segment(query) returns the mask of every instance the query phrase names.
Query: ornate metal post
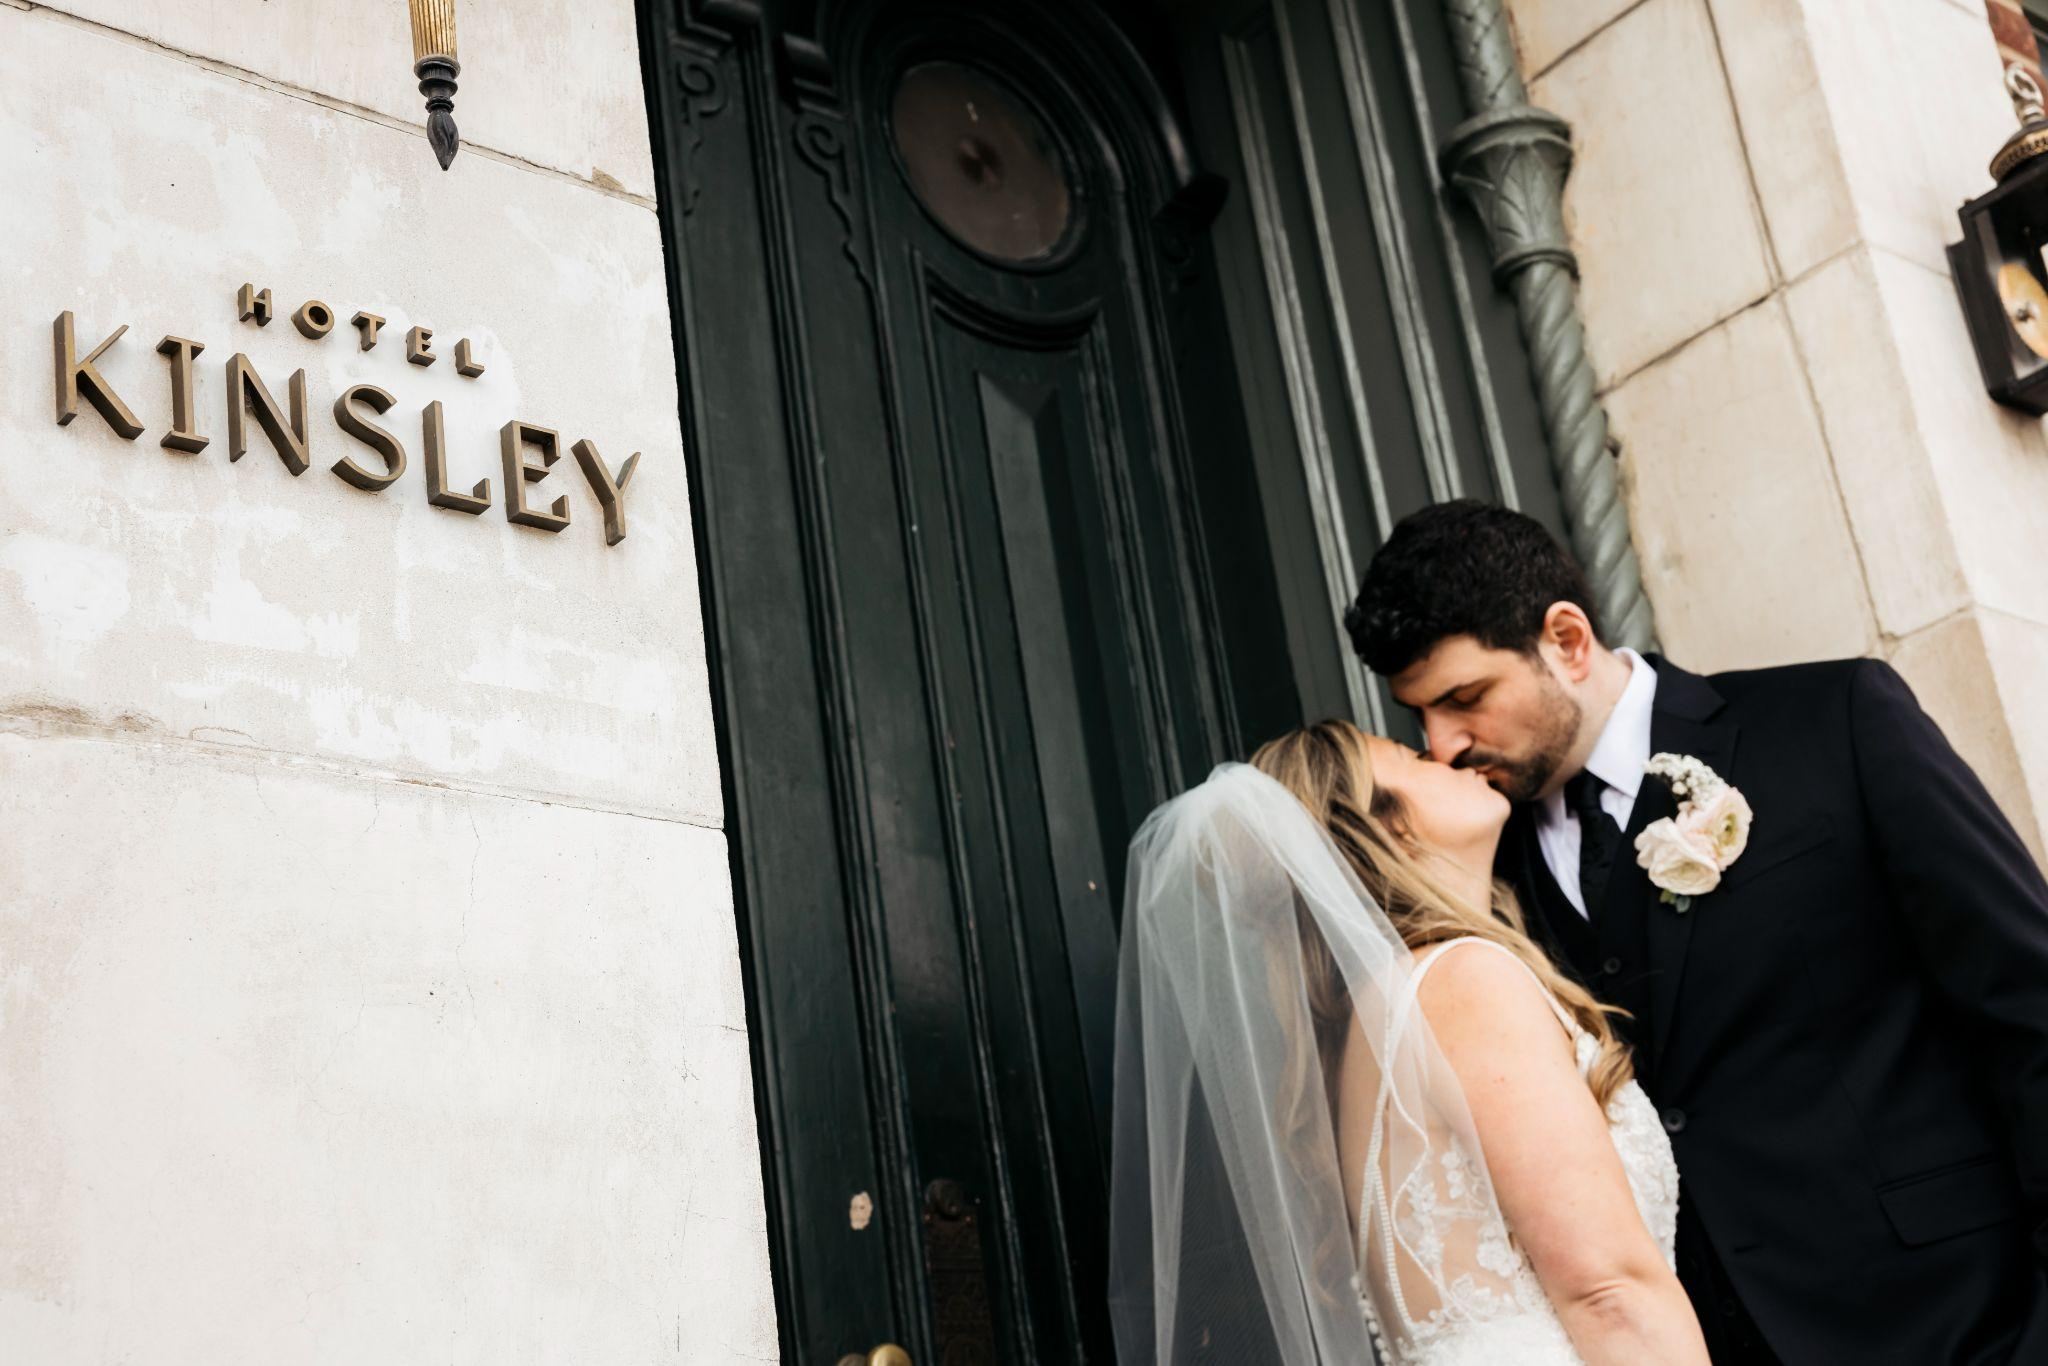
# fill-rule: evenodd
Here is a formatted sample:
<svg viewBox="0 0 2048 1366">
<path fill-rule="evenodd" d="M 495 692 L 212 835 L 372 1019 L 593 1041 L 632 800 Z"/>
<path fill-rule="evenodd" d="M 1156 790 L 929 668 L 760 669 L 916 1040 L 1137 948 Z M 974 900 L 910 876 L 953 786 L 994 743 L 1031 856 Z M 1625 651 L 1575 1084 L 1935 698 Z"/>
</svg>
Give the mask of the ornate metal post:
<svg viewBox="0 0 2048 1366">
<path fill-rule="evenodd" d="M 456 56 L 454 0 L 410 0 L 409 6 L 419 88 L 429 113 L 428 134 L 431 147 L 444 171 L 449 168 L 459 147 L 459 138 L 452 111 L 460 66 Z"/>
<path fill-rule="evenodd" d="M 1558 476 L 1571 548 L 1589 575 L 1608 642 L 1647 649 L 1654 645 L 1654 625 L 1607 441 L 1607 419 L 1599 403 L 1577 311 L 1577 267 L 1562 224 L 1562 188 L 1571 163 L 1569 128 L 1561 118 L 1529 104 L 1501 0 L 1445 0 L 1459 75 L 1471 117 L 1450 132 L 1439 152 L 1443 174 L 1474 206 L 1489 236 L 1496 282 L 1514 294 L 1555 472 Z"/>
</svg>

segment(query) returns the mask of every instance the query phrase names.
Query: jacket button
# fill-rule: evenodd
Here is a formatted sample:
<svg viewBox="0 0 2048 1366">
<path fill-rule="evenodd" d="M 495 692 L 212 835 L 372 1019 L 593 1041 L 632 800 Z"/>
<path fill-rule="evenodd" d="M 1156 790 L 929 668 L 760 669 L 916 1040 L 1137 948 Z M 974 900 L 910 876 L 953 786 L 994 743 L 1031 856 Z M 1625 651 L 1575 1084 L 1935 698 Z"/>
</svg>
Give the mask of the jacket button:
<svg viewBox="0 0 2048 1366">
<path fill-rule="evenodd" d="M 1663 1125 L 1668 1133 L 1675 1134 L 1680 1133 L 1686 1127 L 1687 1117 L 1681 1109 L 1673 1108 L 1664 1111 L 1661 1117 Z"/>
<path fill-rule="evenodd" d="M 1620 974 L 1624 966 L 1623 961 L 1618 957 L 1609 957 L 1601 964 L 1601 971 L 1604 976 L 1612 977 Z"/>
</svg>

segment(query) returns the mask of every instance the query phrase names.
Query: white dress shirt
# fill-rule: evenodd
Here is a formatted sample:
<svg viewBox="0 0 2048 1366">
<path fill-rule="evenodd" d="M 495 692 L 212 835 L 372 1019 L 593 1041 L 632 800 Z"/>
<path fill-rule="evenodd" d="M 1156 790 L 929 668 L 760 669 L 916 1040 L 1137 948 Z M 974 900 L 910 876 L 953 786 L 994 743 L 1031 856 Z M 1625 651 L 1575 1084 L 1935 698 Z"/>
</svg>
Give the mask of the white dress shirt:
<svg viewBox="0 0 2048 1366">
<path fill-rule="evenodd" d="M 1656 671 L 1636 652 L 1623 646 L 1615 652 L 1631 665 L 1631 678 L 1620 696 L 1584 768 L 1604 783 L 1599 799 L 1603 809 L 1626 831 L 1644 776 L 1644 767 L 1651 756 L 1652 713 L 1656 687 Z M 1580 885 L 1581 831 L 1577 816 L 1569 810 L 1561 788 L 1538 803 L 1536 814 L 1537 835 L 1544 860 L 1566 897 L 1582 916 L 1588 915 Z M 1632 856 L 1626 851 L 1617 851 L 1617 857 Z"/>
</svg>

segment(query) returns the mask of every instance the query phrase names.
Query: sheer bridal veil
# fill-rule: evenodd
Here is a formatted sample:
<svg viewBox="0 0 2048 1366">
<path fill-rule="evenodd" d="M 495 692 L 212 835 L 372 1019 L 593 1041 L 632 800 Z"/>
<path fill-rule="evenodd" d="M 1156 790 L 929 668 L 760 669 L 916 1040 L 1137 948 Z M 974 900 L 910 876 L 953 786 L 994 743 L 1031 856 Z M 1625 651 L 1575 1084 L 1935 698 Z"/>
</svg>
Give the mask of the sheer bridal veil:
<svg viewBox="0 0 2048 1366">
<path fill-rule="evenodd" d="M 1461 1091 L 1414 1005 L 1412 955 L 1326 833 L 1283 786 L 1248 765 L 1230 764 L 1150 816 L 1133 839 L 1122 929 L 1111 1188 L 1111 1310 L 1121 1362 L 1364 1363 L 1407 1360 L 1422 1340 L 1511 1311 L 1517 1256 L 1509 1246 Z"/>
</svg>

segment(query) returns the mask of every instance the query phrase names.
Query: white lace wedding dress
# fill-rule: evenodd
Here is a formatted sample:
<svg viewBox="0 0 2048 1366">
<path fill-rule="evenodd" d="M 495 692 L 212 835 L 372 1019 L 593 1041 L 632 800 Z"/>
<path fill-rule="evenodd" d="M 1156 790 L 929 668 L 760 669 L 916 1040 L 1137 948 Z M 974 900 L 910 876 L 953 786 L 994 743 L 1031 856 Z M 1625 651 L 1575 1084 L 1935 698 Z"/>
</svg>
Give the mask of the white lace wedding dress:
<svg viewBox="0 0 2048 1366">
<path fill-rule="evenodd" d="M 1122 1362 L 1172 1366 L 1217 1359 L 1238 1366 L 1293 1366 L 1306 1362 L 1393 1366 L 1579 1366 L 1579 1360 L 1498 1203 L 1465 1092 L 1416 1003 L 1416 983 L 1447 953 L 1509 952 L 1478 939 L 1414 954 L 1328 832 L 1286 788 L 1250 766 L 1230 764 L 1151 814 L 1131 843 L 1120 959 L 1110 1223 L 1110 1307 Z M 1631 1083 L 1608 1106 L 1611 1136 L 1644 1219 L 1668 1258 L 1674 1243 L 1678 1188 L 1669 1142 L 1647 1098 Z M 1322 1060 L 1347 1004 L 1350 1022 L 1334 1072 Z M 1596 1051 L 1560 1009 L 1584 1071 Z"/>
<path fill-rule="evenodd" d="M 1475 1162 L 1463 1139 L 1452 1134 L 1433 1163 L 1412 1173 L 1398 1191 L 1367 1194 L 1388 1201 L 1383 1213 L 1398 1232 L 1399 1255 L 1421 1261 L 1431 1283 L 1448 1288 L 1438 1304 L 1419 1304 L 1395 1290 L 1396 1323 L 1372 1315 L 1375 1343 L 1386 1366 L 1580 1366 L 1581 1360 L 1499 1209 L 1481 1163 Z M 1641 1216 L 1669 1262 L 1674 1262 L 1679 1182 L 1669 1138 L 1652 1103 L 1633 1079 L 1617 1091 L 1607 1107 L 1611 1135 Z M 1548 991 L 1543 993 L 1574 1042 L 1581 1075 L 1589 1074 L 1598 1047 Z M 1411 991 L 1447 950 L 1464 943 L 1507 954 L 1508 950 L 1485 940 L 1462 939 L 1435 946 L 1416 960 Z M 1396 1283 L 1414 1279 L 1397 1272 Z"/>
</svg>

